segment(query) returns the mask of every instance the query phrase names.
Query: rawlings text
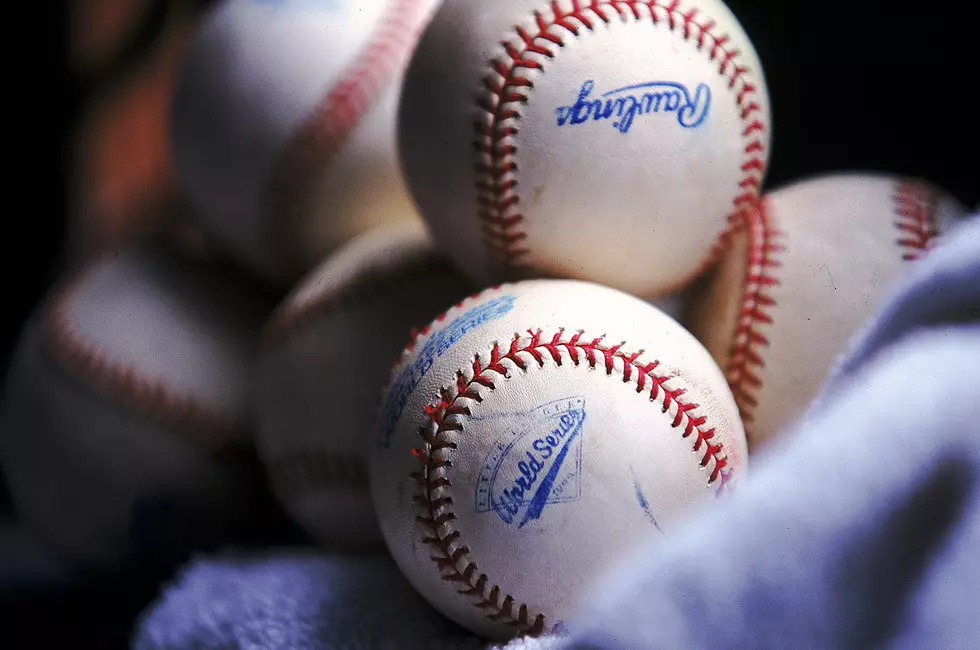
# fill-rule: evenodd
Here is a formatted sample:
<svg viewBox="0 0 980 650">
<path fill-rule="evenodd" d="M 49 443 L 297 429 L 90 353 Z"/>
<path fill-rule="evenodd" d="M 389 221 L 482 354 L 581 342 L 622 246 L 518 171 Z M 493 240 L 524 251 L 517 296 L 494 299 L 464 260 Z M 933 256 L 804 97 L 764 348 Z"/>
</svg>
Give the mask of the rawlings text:
<svg viewBox="0 0 980 650">
<path fill-rule="evenodd" d="M 577 125 L 590 121 L 614 120 L 611 125 L 623 134 L 629 132 L 637 116 L 659 113 L 675 113 L 681 127 L 694 128 L 700 125 L 707 116 L 711 98 L 710 87 L 700 82 L 691 93 L 685 85 L 676 82 L 656 81 L 632 85 L 605 92 L 598 98 L 589 98 L 595 87 L 594 80 L 587 80 L 582 85 L 575 102 L 568 106 L 561 106 L 556 109 L 557 126 Z"/>
</svg>

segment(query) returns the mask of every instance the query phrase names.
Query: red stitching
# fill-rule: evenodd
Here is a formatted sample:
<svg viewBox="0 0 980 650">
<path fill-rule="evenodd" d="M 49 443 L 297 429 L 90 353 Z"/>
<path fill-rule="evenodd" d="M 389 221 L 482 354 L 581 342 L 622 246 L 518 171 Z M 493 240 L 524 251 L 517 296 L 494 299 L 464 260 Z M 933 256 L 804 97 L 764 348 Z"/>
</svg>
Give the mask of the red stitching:
<svg viewBox="0 0 980 650">
<path fill-rule="evenodd" d="M 420 33 L 425 24 L 423 19 L 431 2 L 424 0 L 395 0 L 394 5 L 363 51 L 302 125 L 286 142 L 263 198 L 264 224 L 268 229 L 268 235 L 278 250 L 289 251 L 294 230 L 311 207 L 309 203 L 318 180 L 353 131 L 391 81 L 406 65 Z M 296 276 L 302 271 L 298 267 L 287 271 Z"/>
<path fill-rule="evenodd" d="M 895 212 L 899 218 L 894 224 L 900 234 L 896 243 L 905 249 L 903 260 L 913 261 L 918 259 L 928 251 L 938 233 L 936 214 L 938 199 L 937 192 L 927 184 L 910 180 L 903 180 L 897 184 L 894 196 Z"/>
<path fill-rule="evenodd" d="M 765 364 L 759 348 L 768 346 L 769 342 L 760 327 L 774 323 L 771 308 L 777 304 L 768 291 L 780 284 L 773 271 L 781 265 L 778 256 L 785 248 L 778 242 L 783 236 L 782 232 L 772 226 L 768 199 L 763 199 L 744 211 L 744 224 L 747 229 L 748 245 L 748 271 L 744 284 L 740 311 L 727 370 L 727 378 L 740 410 L 748 438 L 752 438 L 751 425 L 758 402 L 757 395 L 762 383 L 759 371 Z M 936 214 L 938 196 L 933 187 L 921 182 L 903 180 L 897 184 L 894 195 L 895 211 L 899 218 L 894 224 L 901 235 L 895 242 L 904 249 L 902 260 L 917 260 L 928 251 L 938 233 Z"/>
<path fill-rule="evenodd" d="M 185 440 L 216 455 L 223 453 L 222 447 L 229 441 L 237 438 L 242 431 L 241 425 L 231 421 L 190 396 L 181 395 L 162 381 L 141 374 L 136 367 L 110 360 L 105 352 L 88 343 L 71 322 L 68 301 L 79 279 L 65 284 L 53 293 L 51 305 L 41 323 L 46 336 L 48 351 L 59 365 L 77 380 L 113 401 L 120 401 L 125 406 L 172 424 Z"/>
<path fill-rule="evenodd" d="M 283 306 L 270 318 L 262 332 L 263 339 L 267 344 L 291 335 L 299 329 L 378 294 L 382 290 L 389 294 L 396 293 L 409 282 L 419 281 L 419 275 L 432 276 L 456 273 L 450 263 L 443 258 L 426 254 L 418 258 L 392 267 L 368 269 L 347 286 L 335 291 L 323 293 L 303 303 Z M 313 489 L 330 488 L 367 488 L 367 476 L 363 459 L 357 455 L 336 453 L 319 449 L 306 449 L 301 452 L 293 452 L 276 456 L 266 462 L 271 480 L 281 493 L 298 495 Z M 413 330 L 413 340 L 419 335 Z M 396 365 L 401 359 L 396 359 L 392 365 Z"/>
<path fill-rule="evenodd" d="M 426 336 L 435 324 L 443 322 L 446 318 L 449 310 L 462 308 L 465 305 L 481 298 L 491 292 L 498 291 L 502 285 L 493 285 L 479 292 L 475 293 L 452 305 L 445 311 L 437 315 L 432 322 L 421 328 L 413 328 L 410 336 L 410 340 L 405 349 L 405 352 L 409 352 L 413 349 L 420 338 Z"/>
<path fill-rule="evenodd" d="M 745 128 L 743 132 L 745 159 L 741 167 L 743 174 L 740 187 L 750 187 L 749 196 L 756 197 L 765 167 L 765 146 L 758 136 L 766 127 L 760 120 L 761 107 L 755 98 L 757 87 L 743 79 L 748 69 L 737 63 L 739 51 L 726 47 L 731 38 L 715 33 L 716 22 L 706 17 L 699 23 L 695 18 L 698 8 L 680 12 L 680 0 L 573 0 L 571 9 L 565 11 L 553 0 L 545 11 L 534 12 L 536 29 L 530 32 L 519 26 L 515 27 L 516 38 L 503 43 L 508 61 L 490 60 L 491 73 L 483 80 L 489 95 L 477 100 L 477 106 L 489 116 L 489 123 L 477 120 L 475 127 L 477 217 L 480 221 L 483 241 L 494 262 L 508 276 L 519 275 L 529 248 L 523 243 L 527 236 L 521 226 L 525 218 L 521 211 L 516 176 L 519 171 L 515 159 L 517 147 L 505 141 L 520 132 L 515 123 L 521 118 L 521 105 L 527 102 L 534 86 L 524 71 L 545 69 L 541 58 L 555 58 L 564 41 L 552 28 L 559 28 L 577 37 L 582 27 L 591 31 L 597 19 L 608 24 L 613 10 L 622 19 L 642 20 L 646 13 L 655 25 L 664 20 L 672 31 L 680 30 L 684 41 L 693 41 L 699 51 L 704 51 L 705 40 L 710 38 L 711 46 L 707 51 L 708 59 L 719 63 L 718 74 L 728 77 L 730 89 L 738 88 L 735 97 Z M 727 227 L 700 268 L 705 268 L 718 258 L 734 227 L 734 220 L 730 219 Z M 741 194 L 733 200 L 733 213 L 745 203 L 746 194 Z"/>
<path fill-rule="evenodd" d="M 376 268 L 366 271 L 353 282 L 337 291 L 323 293 L 301 304 L 283 306 L 270 318 L 262 332 L 263 339 L 267 344 L 290 335 L 319 318 L 325 318 L 377 294 L 381 290 L 394 294 L 409 281 L 417 281 L 420 275 L 452 274 L 456 272 L 444 258 L 427 255 L 390 268 Z M 301 452 L 293 452 L 276 456 L 266 461 L 270 478 L 280 493 L 298 495 L 314 489 L 331 488 L 367 488 L 367 476 L 363 459 L 357 455 L 336 453 L 319 449 L 306 449 Z M 399 358 L 392 365 L 397 365 Z"/>
<path fill-rule="evenodd" d="M 777 242 L 784 234 L 773 227 L 769 215 L 768 200 L 764 199 L 743 211 L 740 223 L 745 227 L 748 240 L 748 267 L 742 290 L 741 306 L 727 370 L 727 379 L 745 424 L 747 435 L 751 437 L 750 427 L 757 402 L 756 393 L 762 384 L 758 372 L 765 365 L 758 347 L 769 346 L 769 341 L 760 329 L 760 325 L 771 324 L 773 320 L 770 309 L 778 303 L 768 292 L 771 288 L 780 284 L 773 271 L 781 266 L 778 256 L 785 249 Z"/>
<path fill-rule="evenodd" d="M 706 427 L 707 417 L 696 413 L 699 404 L 685 401 L 685 388 L 668 389 L 665 385 L 672 377 L 656 373 L 660 361 L 640 362 L 642 352 L 624 353 L 625 342 L 614 345 L 605 345 L 603 336 L 583 340 L 584 333 L 580 330 L 566 340 L 564 329 L 560 329 L 549 338 L 540 331 L 527 330 L 529 340 L 523 346 L 518 333 L 504 350 L 495 343 L 485 364 L 478 355 L 473 358 L 471 379 L 466 379 L 462 371 L 458 372 L 455 386 L 443 389 L 440 401 L 426 408 L 428 426 L 421 428 L 422 447 L 413 451 L 420 461 L 420 469 L 411 475 L 420 488 L 415 501 L 424 508 L 424 514 L 416 519 L 431 532 L 421 540 L 434 548 L 436 555 L 431 556 L 444 580 L 462 583 L 457 593 L 472 597 L 474 606 L 488 611 L 488 618 L 513 626 L 520 633 L 536 636 L 545 630 L 545 616 L 540 613 L 532 617 L 526 604 L 519 604 L 496 585 L 490 585 L 488 578 L 469 557 L 469 549 L 460 543 L 460 531 L 440 533 L 440 529 L 456 519 L 452 511 L 452 497 L 432 497 L 435 490 L 452 485 L 447 471 L 451 464 L 438 451 L 457 448 L 449 433 L 463 431 L 461 417 L 470 415 L 468 407 L 459 402 L 463 399 L 482 401 L 484 390 L 495 390 L 495 380 L 511 376 L 512 367 L 524 371 L 531 362 L 543 366 L 549 358 L 560 367 L 566 358 L 576 366 L 584 361 L 592 368 L 599 367 L 612 377 L 617 360 L 622 363 L 622 379 L 624 383 L 635 382 L 637 394 L 647 392 L 649 401 L 661 400 L 665 415 L 673 406 L 676 412 L 669 423 L 672 428 L 684 428 L 681 437 L 693 439 L 692 450 L 698 454 L 701 468 L 711 467 L 707 484 L 719 483 L 716 494 L 721 494 L 733 475 L 722 444 L 715 440 L 715 429 Z"/>
</svg>

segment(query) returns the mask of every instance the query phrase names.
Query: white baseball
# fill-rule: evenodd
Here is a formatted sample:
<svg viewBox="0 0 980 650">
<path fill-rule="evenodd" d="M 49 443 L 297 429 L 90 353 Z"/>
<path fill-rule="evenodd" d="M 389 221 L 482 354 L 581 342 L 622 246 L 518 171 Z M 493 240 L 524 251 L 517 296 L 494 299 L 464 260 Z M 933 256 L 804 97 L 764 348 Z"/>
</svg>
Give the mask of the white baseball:
<svg viewBox="0 0 980 650">
<path fill-rule="evenodd" d="M 255 339 L 270 306 L 263 296 L 253 294 L 236 276 L 180 258 L 163 246 L 142 245 L 99 260 L 82 273 L 66 278 L 26 325 L 7 379 L 4 425 L 0 437 L 0 460 L 17 512 L 43 539 L 74 565 L 88 569 L 114 571 L 165 555 L 174 560 L 200 543 L 230 538 L 229 531 L 250 531 L 264 512 L 257 504 L 270 505 L 258 463 L 247 459 L 251 433 L 247 416 Z"/>
<path fill-rule="evenodd" d="M 402 180 L 395 149 L 395 112 L 402 73 L 416 39 L 438 0 L 225 0 L 210 13 L 189 48 L 176 91 L 172 119 L 175 166 L 185 190 L 198 206 L 207 231 L 250 269 L 273 281 L 294 281 L 321 260 L 323 256 L 353 236 L 381 224 L 418 218 Z"/>
<path fill-rule="evenodd" d="M 769 144 L 769 101 L 760 63 L 748 37 L 727 7 L 718 0 L 501 0 L 490 3 L 449 0 L 440 7 L 425 32 L 406 72 L 399 118 L 399 145 L 409 186 L 436 239 L 466 271 L 482 282 L 531 275 L 560 276 L 591 280 L 648 298 L 680 287 L 691 281 L 717 252 L 735 208 L 757 197 L 767 163 Z"/>
<path fill-rule="evenodd" d="M 735 403 L 721 372 L 702 345 L 673 319 L 637 298 L 601 285 L 573 280 L 530 280 L 493 288 L 450 309 L 419 336 L 394 371 L 381 407 L 370 469 L 371 491 L 386 541 L 397 563 L 416 588 L 444 613 L 475 632 L 498 639 L 525 632 L 533 634 L 560 629 L 567 614 L 588 600 L 597 575 L 643 540 L 665 534 L 695 509 L 711 503 L 744 473 L 747 458 L 746 443 Z"/>
<path fill-rule="evenodd" d="M 766 443 L 803 413 L 851 340 L 882 305 L 882 301 L 915 261 L 935 243 L 937 236 L 965 213 L 965 209 L 945 193 L 923 182 L 881 174 L 849 173 L 820 176 L 791 184 L 765 195 L 758 210 L 747 211 L 747 226 L 733 240 L 731 249 L 714 273 L 689 325 L 723 368 L 741 410 L 751 449 Z"/>
<path fill-rule="evenodd" d="M 435 250 L 420 221 L 378 230 L 358 237 L 320 265 L 283 302 L 267 326 L 260 351 L 257 385 L 257 446 L 277 496 L 294 519 L 316 540 L 327 545 L 357 546 L 383 543 L 368 491 L 367 458 L 370 447 L 372 419 L 364 415 L 376 411 L 381 392 L 413 329 L 425 325 L 439 312 L 473 292 L 473 287 Z"/>
</svg>

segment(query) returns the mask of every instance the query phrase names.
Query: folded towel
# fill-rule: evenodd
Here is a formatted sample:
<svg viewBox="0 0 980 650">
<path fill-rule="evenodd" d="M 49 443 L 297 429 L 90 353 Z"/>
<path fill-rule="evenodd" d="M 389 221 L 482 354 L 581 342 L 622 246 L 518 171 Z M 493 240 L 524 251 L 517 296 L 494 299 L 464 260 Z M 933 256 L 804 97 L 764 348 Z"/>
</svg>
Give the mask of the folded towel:
<svg viewBox="0 0 980 650">
<path fill-rule="evenodd" d="M 800 424 L 755 458 L 752 476 L 732 498 L 699 515 L 670 538 L 639 550 L 608 576 L 597 599 L 568 622 L 572 636 L 513 641 L 507 650 L 739 647 L 850 648 L 974 648 L 978 633 L 975 590 L 980 578 L 980 436 L 980 214 L 924 260 L 836 368 L 828 388 Z M 227 554 L 201 558 L 190 564 L 140 620 L 133 646 L 138 650 L 189 648 L 481 648 L 487 645 L 441 617 L 414 591 L 387 557 L 356 557 L 281 550 L 263 556 Z"/>
<path fill-rule="evenodd" d="M 133 646 L 137 650 L 188 649 L 316 649 L 479 650 L 487 647 L 487 642 L 475 637 L 438 614 L 416 593 L 388 556 L 326 555 L 310 549 L 281 549 L 262 556 L 228 552 L 215 556 L 203 557 L 190 563 L 163 595 L 160 602 L 143 614 Z M 513 643 L 507 650 L 546 650 L 549 646 L 540 640 Z"/>
<path fill-rule="evenodd" d="M 862 334 L 848 356 L 837 367 L 822 396 L 795 430 L 754 460 L 753 475 L 736 497 L 699 517 L 660 546 L 643 548 L 608 576 L 601 598 L 568 624 L 576 632 L 563 648 L 662 648 L 958 648 L 975 647 L 980 633 L 975 592 L 980 580 L 980 422 L 980 214 L 958 230 L 952 241 L 934 251 Z"/>
</svg>

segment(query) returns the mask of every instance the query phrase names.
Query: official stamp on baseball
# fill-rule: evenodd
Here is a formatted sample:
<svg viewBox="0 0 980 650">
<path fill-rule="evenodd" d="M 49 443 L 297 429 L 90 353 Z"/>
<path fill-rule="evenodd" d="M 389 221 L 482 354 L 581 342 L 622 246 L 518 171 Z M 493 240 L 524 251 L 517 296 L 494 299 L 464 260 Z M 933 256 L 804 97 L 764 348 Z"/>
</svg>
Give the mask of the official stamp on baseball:
<svg viewBox="0 0 980 650">
<path fill-rule="evenodd" d="M 402 368 L 393 381 L 385 405 L 378 443 L 379 448 L 388 448 L 395 424 L 402 413 L 409 397 L 431 368 L 434 362 L 454 346 L 465 334 L 482 326 L 486 323 L 501 318 L 512 310 L 517 297 L 513 295 L 504 295 L 473 307 L 434 333 L 424 344 L 413 361 Z"/>
<path fill-rule="evenodd" d="M 514 414 L 517 427 L 501 427 L 505 434 L 493 444 L 482 466 L 476 488 L 476 512 L 493 512 L 506 524 L 517 523 L 518 528 L 524 527 L 528 522 L 539 519 L 547 505 L 577 501 L 581 495 L 582 444 L 586 414 L 584 397 L 572 397 L 546 403 L 528 412 Z"/>
</svg>

